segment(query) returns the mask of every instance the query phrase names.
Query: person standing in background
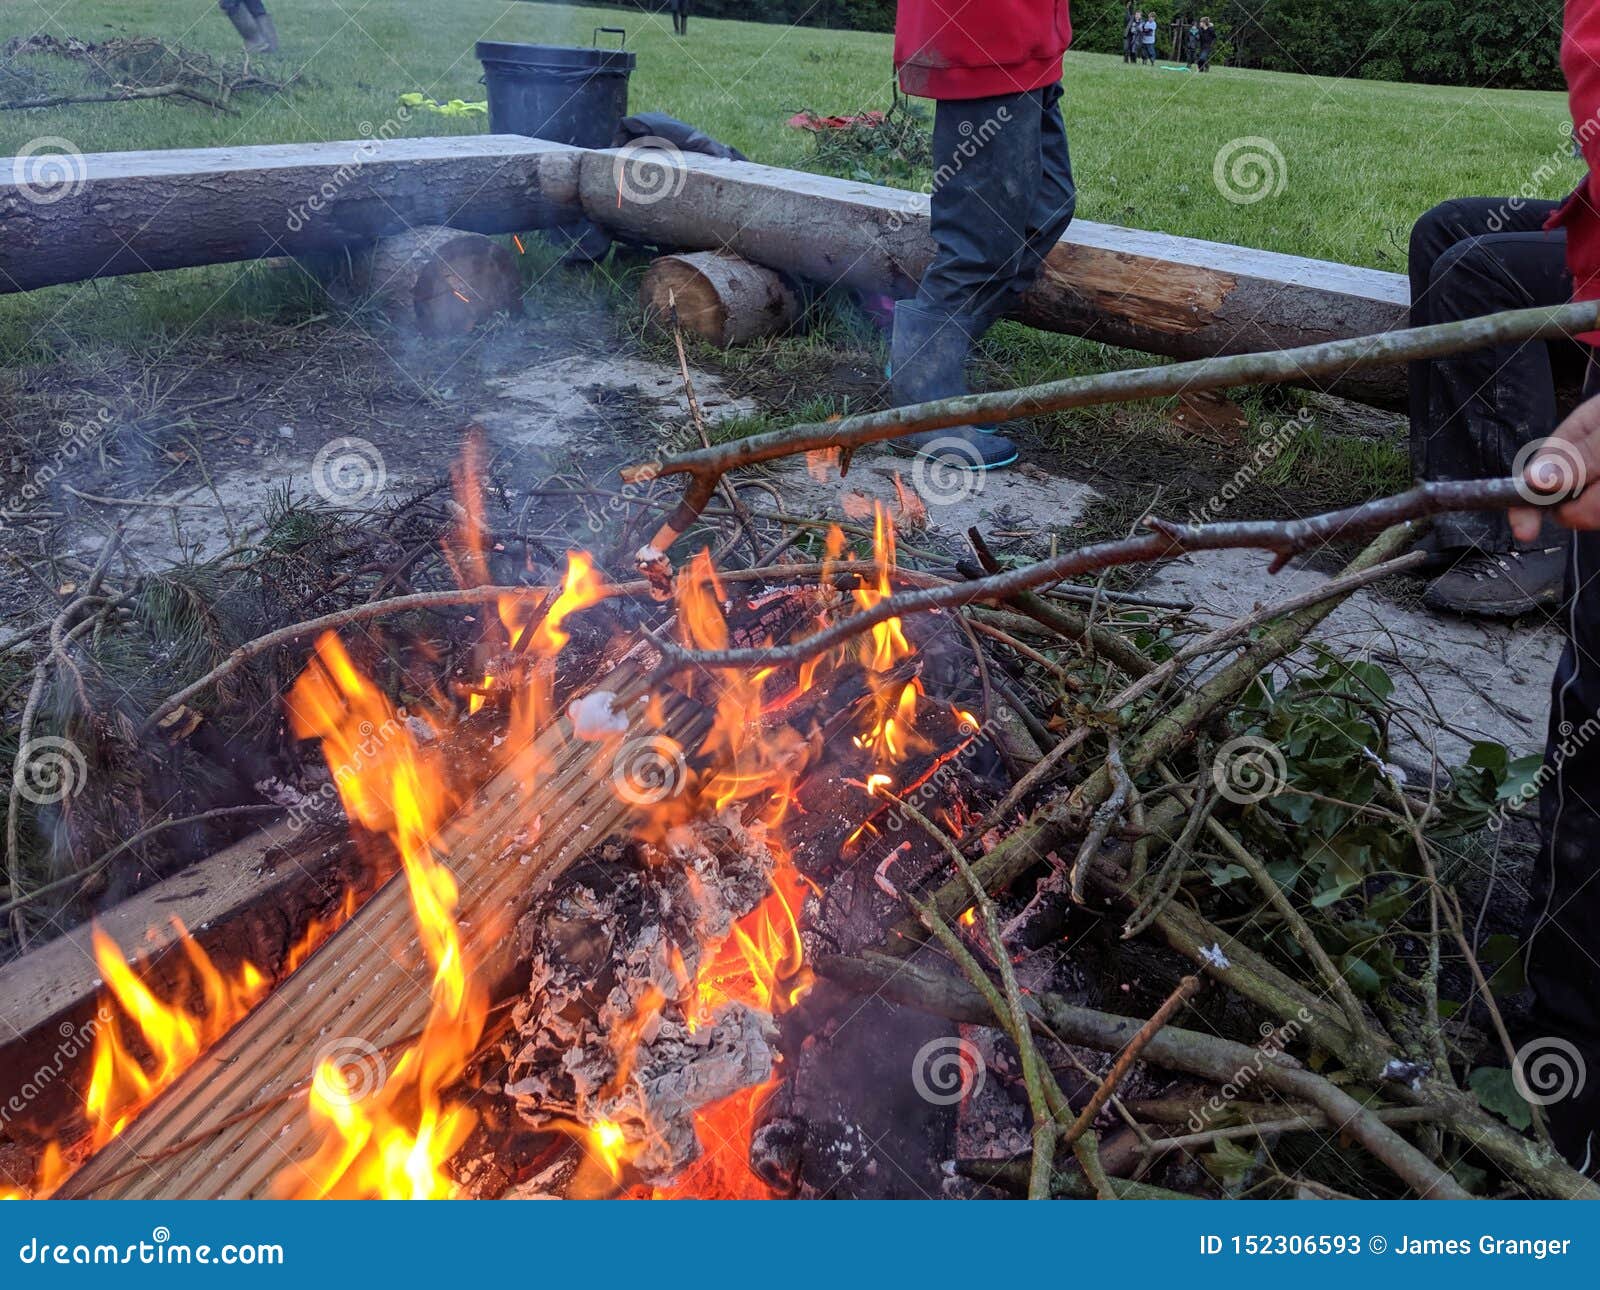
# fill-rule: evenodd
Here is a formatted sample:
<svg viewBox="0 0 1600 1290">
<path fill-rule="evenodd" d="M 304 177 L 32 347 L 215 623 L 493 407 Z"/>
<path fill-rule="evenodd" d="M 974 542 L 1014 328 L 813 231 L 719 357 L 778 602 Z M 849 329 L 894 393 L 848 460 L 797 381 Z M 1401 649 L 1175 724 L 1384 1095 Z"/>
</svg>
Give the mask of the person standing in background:
<svg viewBox="0 0 1600 1290">
<path fill-rule="evenodd" d="M 691 0 L 670 0 L 673 17 L 675 35 L 687 37 L 687 26 L 691 8 Z"/>
<path fill-rule="evenodd" d="M 1159 25 L 1152 12 L 1144 18 L 1140 28 L 1141 52 L 1141 59 L 1153 66 L 1156 62 L 1155 51 Z"/>
<path fill-rule="evenodd" d="M 1198 48 L 1199 32 L 1198 24 L 1192 18 L 1184 28 L 1182 39 L 1183 60 L 1186 68 L 1193 67 L 1196 61 Z"/>
<path fill-rule="evenodd" d="M 1208 16 L 1200 17 L 1197 41 L 1197 71 L 1204 72 L 1209 70 L 1217 34 L 1216 30 Z"/>
<path fill-rule="evenodd" d="M 263 0 L 219 0 L 219 7 L 228 17 L 243 40 L 247 51 L 254 53 L 272 53 L 278 50 L 278 39 L 274 20 L 264 7 Z"/>
<path fill-rule="evenodd" d="M 906 94 L 935 100 L 931 229 L 936 251 L 915 295 L 895 307 L 889 373 L 896 407 L 967 393 L 965 366 L 975 343 L 1020 300 L 1073 217 L 1076 194 L 1061 107 L 1063 59 L 1072 37 L 1068 0 L 899 0 L 894 55 L 900 86 Z M 976 426 L 922 432 L 894 442 L 895 450 L 973 470 L 994 469 L 1018 459 L 1012 441 Z"/>
<path fill-rule="evenodd" d="M 1138 47 L 1140 43 L 1143 18 L 1142 12 L 1128 5 L 1125 12 L 1123 51 L 1124 63 L 1135 64 L 1138 59 Z"/>
</svg>

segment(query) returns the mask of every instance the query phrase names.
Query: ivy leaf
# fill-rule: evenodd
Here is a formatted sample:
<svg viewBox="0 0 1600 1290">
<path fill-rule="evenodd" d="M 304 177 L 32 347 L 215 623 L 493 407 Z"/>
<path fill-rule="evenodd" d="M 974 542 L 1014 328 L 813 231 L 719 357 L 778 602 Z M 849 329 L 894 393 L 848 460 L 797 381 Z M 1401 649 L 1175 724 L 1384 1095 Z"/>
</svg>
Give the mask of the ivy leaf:
<svg viewBox="0 0 1600 1290">
<path fill-rule="evenodd" d="M 1378 972 L 1360 956 L 1346 954 L 1340 962 L 1341 973 L 1352 986 L 1363 994 L 1376 995 L 1381 989 L 1382 981 Z"/>
<path fill-rule="evenodd" d="M 1532 1110 L 1516 1090 L 1511 1073 L 1508 1069 L 1496 1067 L 1481 1067 L 1472 1071 L 1468 1078 L 1468 1084 L 1484 1108 L 1498 1115 L 1514 1128 L 1524 1130 L 1532 1125 Z"/>
</svg>

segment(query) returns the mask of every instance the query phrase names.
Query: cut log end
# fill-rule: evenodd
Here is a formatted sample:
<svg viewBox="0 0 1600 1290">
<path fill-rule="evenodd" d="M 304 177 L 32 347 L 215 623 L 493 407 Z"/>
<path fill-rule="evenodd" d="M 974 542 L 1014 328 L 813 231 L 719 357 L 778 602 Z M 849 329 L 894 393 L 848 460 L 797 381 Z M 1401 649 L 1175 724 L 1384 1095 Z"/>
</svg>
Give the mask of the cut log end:
<svg viewBox="0 0 1600 1290">
<path fill-rule="evenodd" d="M 521 313 L 521 279 L 516 260 L 507 249 L 485 235 L 442 227 L 424 227 L 377 243 L 357 282 L 361 293 L 397 320 L 413 324 L 423 335 L 440 337 L 468 333 L 499 312 Z"/>
<path fill-rule="evenodd" d="M 801 312 L 797 295 L 779 273 L 724 252 L 697 252 L 663 256 L 652 263 L 641 284 L 641 300 L 648 318 L 656 325 L 671 329 L 674 315 L 682 329 L 722 349 L 777 335 L 792 329 Z"/>
</svg>

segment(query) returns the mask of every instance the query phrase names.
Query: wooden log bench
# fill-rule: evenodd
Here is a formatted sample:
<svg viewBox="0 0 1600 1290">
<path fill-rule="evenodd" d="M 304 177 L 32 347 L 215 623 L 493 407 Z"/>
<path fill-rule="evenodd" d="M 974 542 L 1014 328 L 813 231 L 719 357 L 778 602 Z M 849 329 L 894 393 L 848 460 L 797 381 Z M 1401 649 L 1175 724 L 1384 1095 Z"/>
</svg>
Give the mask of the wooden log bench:
<svg viewBox="0 0 1600 1290">
<path fill-rule="evenodd" d="M 15 291 L 111 275 L 338 249 L 430 223 L 487 233 L 522 232 L 587 218 L 620 238 L 672 250 L 732 252 L 753 263 L 819 283 L 900 297 L 911 292 L 933 253 L 926 198 L 921 194 L 750 163 L 675 154 L 581 150 L 522 136 L 486 136 L 102 154 L 83 157 L 80 181 L 42 203 L 27 189 L 28 174 L 0 165 L 0 291 Z M 1402 275 L 1081 220 L 1070 227 L 1017 316 L 1030 325 L 1174 358 L 1281 348 L 1389 330 L 1405 323 L 1409 291 Z M 1332 392 L 1383 406 L 1401 406 L 1404 372 L 1393 368 L 1329 382 Z"/>
</svg>

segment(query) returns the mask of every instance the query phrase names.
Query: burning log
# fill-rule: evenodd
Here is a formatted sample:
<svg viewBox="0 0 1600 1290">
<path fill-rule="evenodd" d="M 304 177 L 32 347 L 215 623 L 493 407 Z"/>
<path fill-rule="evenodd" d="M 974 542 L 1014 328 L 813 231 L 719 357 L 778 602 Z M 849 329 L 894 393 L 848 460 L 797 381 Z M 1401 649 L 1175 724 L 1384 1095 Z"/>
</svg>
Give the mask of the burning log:
<svg viewBox="0 0 1600 1290">
<path fill-rule="evenodd" d="M 327 1061 L 334 1065 L 320 1086 L 331 1111 L 348 1105 L 338 1091 L 345 1069 L 381 1090 L 415 1071 L 392 1057 L 430 1027 L 431 991 L 419 990 L 414 974 L 427 940 L 413 920 L 414 885 L 395 879 L 378 891 L 304 967 L 275 991 L 122 1133 L 67 1181 L 58 1196 L 262 1197 L 283 1191 L 285 1170 L 297 1189 L 319 1185 L 312 1163 L 324 1133 L 307 1115 L 307 1082 Z M 508 929 L 530 900 L 582 854 L 590 838 L 615 832 L 633 808 L 615 793 L 609 774 L 597 774 L 595 748 L 570 742 L 559 726 L 552 726 L 518 752 L 473 801 L 473 809 L 428 848 L 448 860 L 460 903 L 454 918 L 462 942 L 455 953 L 472 956 L 481 982 L 503 981 L 513 965 Z M 667 701 L 664 732 L 692 744 L 703 724 L 693 706 Z M 619 665 L 613 679 L 623 683 L 638 673 Z"/>
<path fill-rule="evenodd" d="M 0 968 L 0 1070 L 32 1084 L 25 1114 L 9 1125 L 41 1140 L 74 1141 L 83 1131 L 82 1091 L 88 1085 L 91 1045 L 106 1025 L 104 978 L 97 947 L 110 946 L 117 961 L 142 955 L 151 966 L 144 983 L 161 997 L 173 997 L 193 956 L 179 945 L 184 940 L 227 975 L 247 964 L 269 982 L 289 973 L 338 917 L 342 892 L 352 897 L 376 884 L 375 877 L 347 841 L 330 847 L 326 833 L 280 825 L 250 837 L 149 888 L 112 909 L 92 925 L 84 924 Z M 24 1092 L 8 1079 L 0 1087 L 0 1103 Z"/>
<path fill-rule="evenodd" d="M 464 334 L 499 313 L 522 313 L 522 282 L 515 257 L 506 248 L 484 235 L 435 225 L 380 240 L 355 273 L 355 289 L 397 321 L 413 326 L 425 336 L 438 337 Z"/>
<path fill-rule="evenodd" d="M 785 333 L 793 326 L 800 314 L 799 298 L 779 273 L 725 252 L 695 252 L 663 256 L 652 263 L 641 282 L 640 297 L 647 316 L 658 325 L 670 328 L 675 321 L 688 332 L 721 349 Z"/>
</svg>

